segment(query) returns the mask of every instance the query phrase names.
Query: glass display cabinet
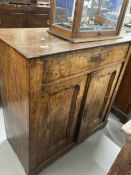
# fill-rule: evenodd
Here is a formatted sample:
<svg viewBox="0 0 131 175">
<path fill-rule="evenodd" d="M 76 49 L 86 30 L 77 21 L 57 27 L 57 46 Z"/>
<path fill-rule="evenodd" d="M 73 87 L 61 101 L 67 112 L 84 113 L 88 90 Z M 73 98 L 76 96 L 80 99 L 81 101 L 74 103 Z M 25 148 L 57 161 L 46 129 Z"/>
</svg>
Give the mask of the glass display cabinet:
<svg viewBox="0 0 131 175">
<path fill-rule="evenodd" d="M 51 33 L 64 38 L 73 42 L 82 42 L 91 41 L 102 40 L 118 38 L 120 37 L 119 35 L 122 25 L 125 14 L 129 1 L 130 0 L 52 0 L 51 3 L 51 23 L 49 31 Z"/>
</svg>

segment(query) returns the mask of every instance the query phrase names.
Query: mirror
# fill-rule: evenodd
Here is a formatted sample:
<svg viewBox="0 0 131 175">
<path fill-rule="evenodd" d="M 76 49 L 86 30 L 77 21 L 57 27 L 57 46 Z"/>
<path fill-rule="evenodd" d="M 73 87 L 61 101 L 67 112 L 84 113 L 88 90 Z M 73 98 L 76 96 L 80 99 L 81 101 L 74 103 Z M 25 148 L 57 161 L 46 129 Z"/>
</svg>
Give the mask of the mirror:
<svg viewBox="0 0 131 175">
<path fill-rule="evenodd" d="M 116 30 L 117 25 L 119 17 L 123 3 L 123 0 L 84 0 L 84 5 L 82 15 L 80 30 L 83 31 L 93 31 L 112 30 Z"/>
</svg>

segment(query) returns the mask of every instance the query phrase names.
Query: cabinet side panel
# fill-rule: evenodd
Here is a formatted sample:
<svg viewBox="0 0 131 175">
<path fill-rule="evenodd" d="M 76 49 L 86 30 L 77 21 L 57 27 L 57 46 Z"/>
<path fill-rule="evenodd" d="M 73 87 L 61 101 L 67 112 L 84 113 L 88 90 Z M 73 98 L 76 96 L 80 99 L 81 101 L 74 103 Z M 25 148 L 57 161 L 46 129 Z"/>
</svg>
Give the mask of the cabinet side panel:
<svg viewBox="0 0 131 175">
<path fill-rule="evenodd" d="M 29 131 L 29 166 L 29 171 L 32 171 L 36 169 L 38 164 L 37 165 L 38 149 L 38 131 L 39 115 L 39 108 L 41 93 L 42 79 L 44 63 L 42 60 L 38 59 L 36 60 L 31 60 L 30 63 L 29 68 L 30 66 L 30 73 L 29 71 L 30 77 L 30 105 L 29 103 L 30 108 L 29 125 L 30 130 Z"/>
<path fill-rule="evenodd" d="M 130 55 L 130 59 L 129 61 L 124 75 L 119 89 L 116 97 L 114 105 L 120 110 L 124 113 L 128 115 L 131 110 L 131 57 Z"/>
<path fill-rule="evenodd" d="M 5 44 L 1 41 L 0 42 L 0 89 L 2 97 L 2 103 L 4 115 L 6 131 L 7 137 L 9 142 L 17 154 L 23 165 L 26 172 L 28 173 L 28 155 L 29 155 L 28 151 L 29 143 L 28 145 L 29 135 L 29 86 L 28 67 L 26 59 L 13 50 L 13 49 Z"/>
</svg>

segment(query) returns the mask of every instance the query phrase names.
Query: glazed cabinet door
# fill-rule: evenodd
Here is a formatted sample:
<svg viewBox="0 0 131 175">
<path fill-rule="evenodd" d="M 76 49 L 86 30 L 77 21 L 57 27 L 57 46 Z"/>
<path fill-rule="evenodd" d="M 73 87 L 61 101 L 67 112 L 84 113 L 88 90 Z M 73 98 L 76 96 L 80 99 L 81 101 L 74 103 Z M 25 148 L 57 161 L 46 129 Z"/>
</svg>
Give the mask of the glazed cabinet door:
<svg viewBox="0 0 131 175">
<path fill-rule="evenodd" d="M 93 130 L 94 130 L 101 126 L 100 125 L 104 124 L 104 120 L 108 106 L 109 106 L 116 83 L 117 82 L 121 67 L 121 64 L 117 65 L 114 65 L 97 71 L 90 74 L 89 73 L 88 80 L 86 86 L 85 94 L 82 107 L 82 108 L 79 119 L 80 117 L 79 125 L 80 129 L 78 135 L 78 142 L 79 142 L 85 139 Z"/>
<path fill-rule="evenodd" d="M 69 149 L 74 145 L 76 141 L 75 137 L 76 127 L 77 122 L 83 96 L 87 78 L 87 76 L 81 76 L 81 77 L 59 82 L 55 82 L 48 84 L 43 85 L 41 99 L 40 111 L 39 132 L 39 148 L 38 159 L 39 163 L 45 161 L 47 162 L 65 152 Z"/>
</svg>

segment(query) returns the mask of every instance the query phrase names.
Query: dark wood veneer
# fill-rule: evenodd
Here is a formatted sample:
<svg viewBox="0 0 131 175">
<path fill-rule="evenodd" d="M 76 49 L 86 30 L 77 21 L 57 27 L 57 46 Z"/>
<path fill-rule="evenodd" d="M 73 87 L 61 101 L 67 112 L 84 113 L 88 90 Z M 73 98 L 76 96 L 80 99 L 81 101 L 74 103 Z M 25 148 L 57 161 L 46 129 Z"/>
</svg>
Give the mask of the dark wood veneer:
<svg viewBox="0 0 131 175">
<path fill-rule="evenodd" d="M 22 28 L 27 27 L 25 28 L 44 27 L 49 27 L 48 21 L 50 17 L 50 6 L 34 5 L 18 5 L 4 4 L 0 4 L 0 28 Z"/>
</svg>

